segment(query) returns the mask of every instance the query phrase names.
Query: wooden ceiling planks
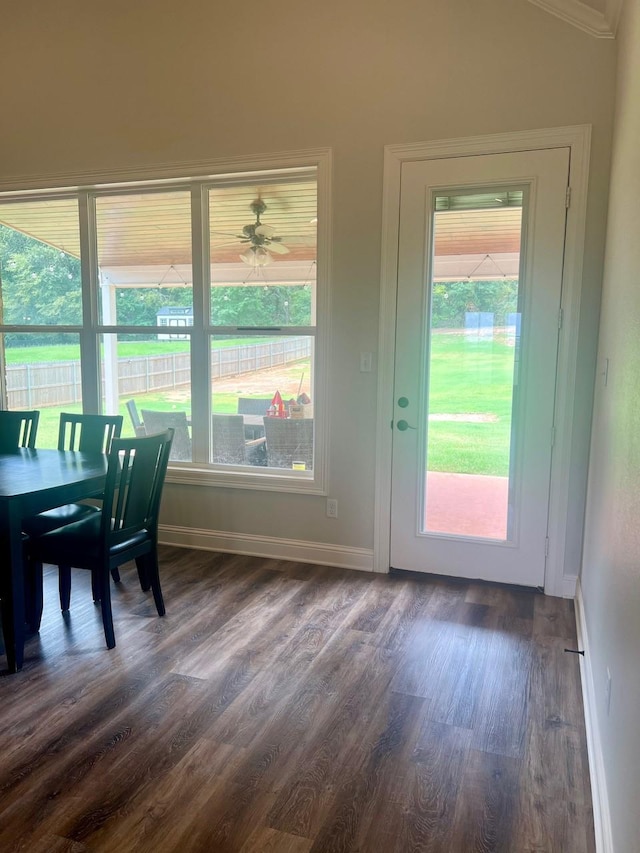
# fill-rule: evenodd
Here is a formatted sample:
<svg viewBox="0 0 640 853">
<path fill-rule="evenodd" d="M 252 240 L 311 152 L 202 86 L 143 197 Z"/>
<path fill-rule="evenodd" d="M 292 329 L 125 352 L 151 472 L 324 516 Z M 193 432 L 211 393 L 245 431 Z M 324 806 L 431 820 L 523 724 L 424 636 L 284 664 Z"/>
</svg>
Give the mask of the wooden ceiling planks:
<svg viewBox="0 0 640 853">
<path fill-rule="evenodd" d="M 445 211 L 436 213 L 435 242 L 435 257 L 443 255 L 462 255 L 511 253 L 520 252 L 522 209 L 518 207 L 513 208 L 459 211 Z"/>
<path fill-rule="evenodd" d="M 191 197 L 188 189 L 163 189 L 158 191 L 128 192 L 99 195 L 96 200 L 98 263 L 102 267 L 154 265 L 160 268 L 191 262 Z M 260 197 L 267 206 L 261 218 L 263 223 L 274 228 L 274 232 L 291 251 L 285 257 L 290 260 L 314 260 L 316 253 L 317 189 L 315 180 L 298 179 L 275 182 L 214 184 L 209 189 L 209 204 L 211 259 L 213 263 L 241 262 L 238 255 L 247 248 L 241 241 L 243 226 L 255 223 L 256 217 L 250 205 Z M 80 249 L 77 201 L 73 198 L 10 202 L 0 205 L 0 222 L 77 257 Z"/>
</svg>

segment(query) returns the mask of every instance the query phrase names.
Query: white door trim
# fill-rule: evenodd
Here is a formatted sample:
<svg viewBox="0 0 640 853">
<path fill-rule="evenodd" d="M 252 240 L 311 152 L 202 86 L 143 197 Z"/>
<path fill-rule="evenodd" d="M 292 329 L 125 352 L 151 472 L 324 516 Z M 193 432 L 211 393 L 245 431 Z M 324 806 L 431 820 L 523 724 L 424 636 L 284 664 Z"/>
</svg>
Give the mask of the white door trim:
<svg viewBox="0 0 640 853">
<path fill-rule="evenodd" d="M 559 596 L 565 594 L 564 572 L 569 495 L 571 448 L 585 228 L 591 129 L 589 125 L 576 126 L 420 143 L 385 146 L 384 162 L 378 393 L 374 541 L 374 571 L 385 573 L 389 571 L 390 529 L 393 396 L 401 166 L 403 162 L 484 154 L 493 154 L 546 148 L 567 147 L 571 148 L 570 163 L 571 204 L 568 211 L 562 295 L 563 329 L 559 343 L 556 394 L 555 438 L 551 474 L 549 516 L 549 551 L 545 574 L 545 593 Z"/>
</svg>

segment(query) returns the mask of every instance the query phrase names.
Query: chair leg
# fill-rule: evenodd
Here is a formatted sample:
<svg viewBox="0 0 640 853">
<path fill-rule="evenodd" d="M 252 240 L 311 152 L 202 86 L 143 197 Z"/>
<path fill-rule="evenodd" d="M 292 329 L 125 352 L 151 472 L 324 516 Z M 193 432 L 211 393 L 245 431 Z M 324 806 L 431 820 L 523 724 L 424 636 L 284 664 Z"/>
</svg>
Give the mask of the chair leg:
<svg viewBox="0 0 640 853">
<path fill-rule="evenodd" d="M 92 597 L 95 604 L 99 603 L 101 599 L 102 588 L 99 580 L 92 570 L 91 577 Z"/>
<path fill-rule="evenodd" d="M 146 565 L 156 607 L 159 616 L 164 616 L 166 612 L 161 589 L 159 574 L 159 570 L 157 553 L 155 550 L 147 557 Z"/>
<path fill-rule="evenodd" d="M 65 612 L 69 610 L 71 589 L 71 566 L 63 565 L 58 566 L 59 576 L 59 588 L 60 604 L 62 612 Z"/>
<path fill-rule="evenodd" d="M 102 618 L 107 648 L 110 649 L 114 648 L 116 644 L 113 623 L 110 593 L 110 572 L 106 569 L 100 569 L 100 577 L 95 577 L 95 573 L 92 570 L 92 586 L 96 585 L 99 589 Z"/>
<path fill-rule="evenodd" d="M 120 579 L 120 575 L 118 567 L 114 567 L 111 571 L 111 576 L 113 580 L 115 583 L 119 583 L 121 578 Z"/>
<path fill-rule="evenodd" d="M 135 559 L 141 589 L 146 592 L 150 589 L 151 585 L 148 568 L 148 555 L 144 555 Z"/>
</svg>

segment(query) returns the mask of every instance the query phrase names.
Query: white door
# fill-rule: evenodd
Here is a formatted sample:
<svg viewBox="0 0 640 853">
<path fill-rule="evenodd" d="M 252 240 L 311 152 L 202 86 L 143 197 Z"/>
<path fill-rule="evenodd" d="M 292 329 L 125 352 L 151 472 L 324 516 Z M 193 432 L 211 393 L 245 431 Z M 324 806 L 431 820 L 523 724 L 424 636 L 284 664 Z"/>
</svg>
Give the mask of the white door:
<svg viewBox="0 0 640 853">
<path fill-rule="evenodd" d="M 391 504 L 391 567 L 540 587 L 544 580 L 556 368 L 560 314 L 569 160 L 568 147 L 533 151 L 409 162 L 402 165 L 400 215 Z"/>
</svg>

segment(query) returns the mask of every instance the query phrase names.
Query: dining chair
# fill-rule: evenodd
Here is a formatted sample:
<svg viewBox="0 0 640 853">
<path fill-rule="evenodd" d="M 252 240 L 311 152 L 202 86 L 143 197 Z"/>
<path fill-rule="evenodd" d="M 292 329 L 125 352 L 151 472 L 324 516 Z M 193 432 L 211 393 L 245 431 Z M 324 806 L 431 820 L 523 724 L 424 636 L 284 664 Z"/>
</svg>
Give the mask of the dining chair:
<svg viewBox="0 0 640 853">
<path fill-rule="evenodd" d="M 35 444 L 39 419 L 39 410 L 17 411 L 0 410 L 0 453 L 12 453 L 21 448 L 35 449 Z M 6 605 L 9 594 L 6 577 L 1 572 L 0 577 L 0 611 L 3 623 L 10 618 L 6 610 Z M 31 621 L 30 614 L 33 595 L 28 581 L 25 585 L 25 611 L 27 615 L 27 621 Z"/>
<path fill-rule="evenodd" d="M 256 439 L 246 440 L 244 422 L 242 414 L 212 414 L 212 462 L 220 464 L 237 465 L 261 465 L 265 464 L 261 457 L 265 442 L 264 437 Z"/>
<path fill-rule="evenodd" d="M 109 453 L 113 438 L 120 436 L 123 419 L 120 415 L 75 414 L 61 413 L 59 419 L 58 442 L 57 449 L 61 451 L 75 451 L 89 453 Z M 22 520 L 22 532 L 29 538 L 41 535 L 56 528 L 73 523 L 99 511 L 98 507 L 89 503 L 69 503 Z M 41 619 L 43 593 L 41 572 L 26 559 L 25 564 L 25 601 L 26 621 L 32 631 L 37 632 Z M 119 581 L 118 570 L 114 570 L 114 580 Z"/>
<path fill-rule="evenodd" d="M 123 420 L 122 415 L 70 414 L 61 412 L 59 422 L 58 451 L 76 451 L 88 453 L 109 453 L 113 439 L 120 436 Z M 71 503 L 44 512 L 23 521 L 22 527 L 24 532 L 30 536 L 40 535 L 57 527 L 77 521 L 86 516 L 99 511 L 98 507 L 82 503 Z"/>
<path fill-rule="evenodd" d="M 35 448 L 39 417 L 39 410 L 9 411 L 1 410 L 0 415 L 0 453 L 8 453 L 13 452 L 20 448 Z"/>
<path fill-rule="evenodd" d="M 313 467 L 313 419 L 288 419 L 269 417 L 264 417 L 266 444 L 267 466 L 277 468 L 293 468 L 293 462 L 299 462 L 304 463 L 305 469 L 310 471 Z"/>
<path fill-rule="evenodd" d="M 187 417 L 185 411 L 165 411 L 142 409 L 141 413 L 145 431 L 147 435 L 165 431 L 169 428 L 174 429 L 174 437 L 170 459 L 176 461 L 192 461 L 192 446 Z"/>
<path fill-rule="evenodd" d="M 91 571 L 94 601 L 100 601 L 102 618 L 107 648 L 115 646 L 110 590 L 110 572 L 128 561 L 135 560 L 140 570 L 141 565 L 152 591 L 156 608 L 160 617 L 166 613 L 160 582 L 157 549 L 158 519 L 162 493 L 174 430 L 169 429 L 162 433 L 142 438 L 117 438 L 112 440 L 102 507 L 100 511 L 72 524 L 61 527 L 28 540 L 29 561 L 42 573 L 42 563 L 57 564 L 59 571 L 60 602 L 63 613 L 69 609 L 71 588 L 71 566 Z"/>
</svg>

